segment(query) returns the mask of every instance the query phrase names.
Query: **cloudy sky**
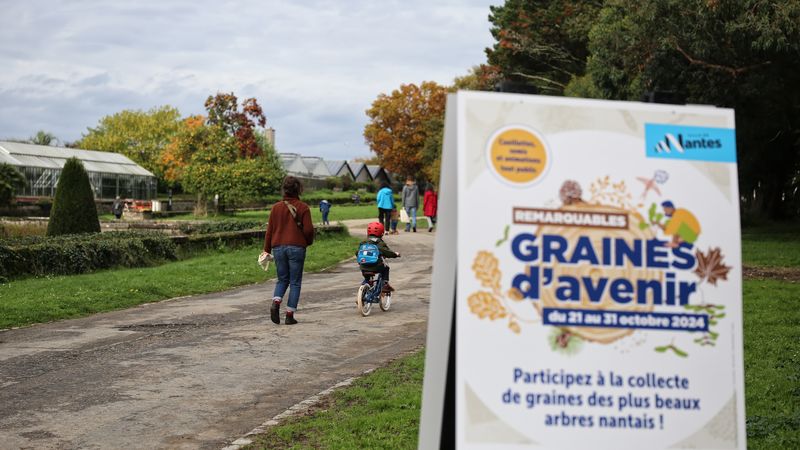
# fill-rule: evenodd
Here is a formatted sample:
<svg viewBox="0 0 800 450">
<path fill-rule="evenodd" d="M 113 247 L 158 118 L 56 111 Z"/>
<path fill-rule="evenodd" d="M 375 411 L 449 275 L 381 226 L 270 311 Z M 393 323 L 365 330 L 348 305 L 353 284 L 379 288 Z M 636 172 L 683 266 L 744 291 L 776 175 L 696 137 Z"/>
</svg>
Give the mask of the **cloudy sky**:
<svg viewBox="0 0 800 450">
<path fill-rule="evenodd" d="M 503 0 L 421 0 L 387 1 L 351 0 L 239 1 L 159 0 L 116 1 L 106 0 L 0 0 L 4 18 L 0 33 L 0 138 L 27 138 L 40 129 L 51 132 L 63 141 L 75 141 L 102 117 L 126 109 L 146 109 L 167 104 L 177 107 L 183 115 L 202 113 L 205 98 L 217 92 L 233 92 L 241 99 L 254 96 L 264 109 L 269 125 L 276 129 L 278 150 L 345 160 L 370 154 L 361 134 L 367 119 L 364 112 L 379 93 L 387 93 L 404 83 L 432 80 L 445 84 L 485 60 L 484 49 L 493 43 L 489 30 L 489 6 Z"/>
</svg>

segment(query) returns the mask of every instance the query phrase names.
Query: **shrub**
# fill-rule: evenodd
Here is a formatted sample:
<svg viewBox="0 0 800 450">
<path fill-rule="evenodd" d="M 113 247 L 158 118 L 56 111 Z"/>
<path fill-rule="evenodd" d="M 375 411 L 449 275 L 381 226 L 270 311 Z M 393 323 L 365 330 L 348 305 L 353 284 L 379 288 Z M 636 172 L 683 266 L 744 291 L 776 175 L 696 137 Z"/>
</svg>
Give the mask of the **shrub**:
<svg viewBox="0 0 800 450">
<path fill-rule="evenodd" d="M 256 229 L 261 230 L 266 230 L 266 222 L 258 220 L 222 220 L 218 221 L 213 221 L 196 223 L 180 224 L 180 231 L 185 234 L 206 234 L 224 232 L 248 230 Z"/>
<path fill-rule="evenodd" d="M 115 267 L 137 267 L 146 266 L 158 261 L 176 259 L 176 246 L 169 237 L 160 233 L 146 232 L 114 232 L 98 234 L 74 234 L 54 237 L 32 236 L 0 240 L 0 277 L 7 279 L 19 278 L 29 276 L 64 275 L 84 273 L 100 269 Z"/>
<path fill-rule="evenodd" d="M 11 205 L 14 199 L 16 191 L 25 186 L 26 182 L 25 178 L 17 168 L 7 163 L 0 163 L 0 206 L 7 206 Z"/>
<path fill-rule="evenodd" d="M 69 158 L 63 168 L 58 183 L 48 226 L 47 236 L 55 236 L 69 234 L 100 232 L 100 225 L 89 178 L 81 162 L 76 158 Z"/>
</svg>

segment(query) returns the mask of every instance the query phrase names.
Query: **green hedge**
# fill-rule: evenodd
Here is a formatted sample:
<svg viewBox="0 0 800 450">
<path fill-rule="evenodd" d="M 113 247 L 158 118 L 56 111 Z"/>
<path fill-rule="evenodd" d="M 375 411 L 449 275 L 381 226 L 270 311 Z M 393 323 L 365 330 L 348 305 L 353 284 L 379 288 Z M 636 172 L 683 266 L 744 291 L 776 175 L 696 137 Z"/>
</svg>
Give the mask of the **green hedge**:
<svg viewBox="0 0 800 450">
<path fill-rule="evenodd" d="M 313 207 L 324 199 L 334 204 L 340 205 L 353 203 L 351 197 L 354 191 L 335 192 L 325 189 L 319 189 L 321 190 L 307 191 L 300 195 L 301 200 Z M 367 204 L 375 202 L 376 193 L 367 192 L 357 192 L 360 196 L 360 204 Z M 284 197 L 277 195 L 264 197 L 267 205 L 270 206 Z"/>
<path fill-rule="evenodd" d="M 257 229 L 260 230 L 266 230 L 266 222 L 258 220 L 245 220 L 225 219 L 227 220 L 212 221 L 196 223 L 180 224 L 180 231 L 184 234 L 191 235 L 217 233 Z"/>
<path fill-rule="evenodd" d="M 137 267 L 149 265 L 160 260 L 176 260 L 176 245 L 169 237 L 161 233 L 147 232 L 115 232 L 111 233 L 69 235 L 54 237 L 32 236 L 0 240 L 0 281 L 31 276 L 63 275 L 84 273 L 100 269 L 115 267 Z"/>
</svg>

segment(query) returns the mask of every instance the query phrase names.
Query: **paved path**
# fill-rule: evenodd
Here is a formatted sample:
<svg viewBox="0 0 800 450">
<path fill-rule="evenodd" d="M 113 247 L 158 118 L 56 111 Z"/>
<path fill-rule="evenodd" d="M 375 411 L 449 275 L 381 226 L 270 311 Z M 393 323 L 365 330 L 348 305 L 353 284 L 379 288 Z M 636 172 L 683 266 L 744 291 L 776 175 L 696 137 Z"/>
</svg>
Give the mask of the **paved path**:
<svg viewBox="0 0 800 450">
<path fill-rule="evenodd" d="M 305 274 L 297 326 L 275 325 L 269 321 L 267 297 L 271 296 L 274 281 L 213 294 L 182 298 L 89 317 L 0 332 L 0 448 L 143 448 L 209 448 L 218 449 L 292 405 L 340 381 L 377 366 L 424 343 L 432 257 L 433 235 L 423 231 L 387 237 L 387 242 L 404 256 L 392 264 L 392 283 L 398 290 L 391 311 L 383 312 L 376 307 L 367 319 L 358 315 L 353 298 L 361 278 L 352 260 L 320 274 Z M 358 221 L 350 231 L 364 233 L 364 221 Z"/>
</svg>

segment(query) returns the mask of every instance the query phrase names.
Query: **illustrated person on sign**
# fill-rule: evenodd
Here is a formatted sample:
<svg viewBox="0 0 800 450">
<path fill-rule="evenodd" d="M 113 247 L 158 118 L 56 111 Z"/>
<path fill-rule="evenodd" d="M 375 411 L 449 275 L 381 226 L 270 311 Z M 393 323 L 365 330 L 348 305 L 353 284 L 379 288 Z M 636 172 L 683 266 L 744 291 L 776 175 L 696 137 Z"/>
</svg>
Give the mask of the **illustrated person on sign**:
<svg viewBox="0 0 800 450">
<path fill-rule="evenodd" d="M 276 266 L 277 278 L 270 309 L 271 321 L 276 324 L 280 323 L 279 309 L 288 288 L 289 294 L 285 321 L 287 325 L 297 324 L 297 320 L 294 316 L 299 302 L 303 270 L 306 253 L 306 247 L 313 243 L 315 234 L 308 205 L 300 200 L 299 195 L 304 191 L 300 180 L 292 176 L 287 176 L 283 183 L 283 200 L 277 202 L 272 207 L 265 236 L 264 252 L 272 254 Z"/>
<path fill-rule="evenodd" d="M 679 246 L 683 242 L 693 244 L 700 234 L 701 228 L 698 220 L 692 213 L 685 209 L 681 208 L 676 208 L 672 202 L 668 200 L 661 204 L 665 214 L 670 219 L 665 223 L 660 225 L 666 235 L 672 235 L 672 241 L 666 245 L 672 248 Z"/>
</svg>

